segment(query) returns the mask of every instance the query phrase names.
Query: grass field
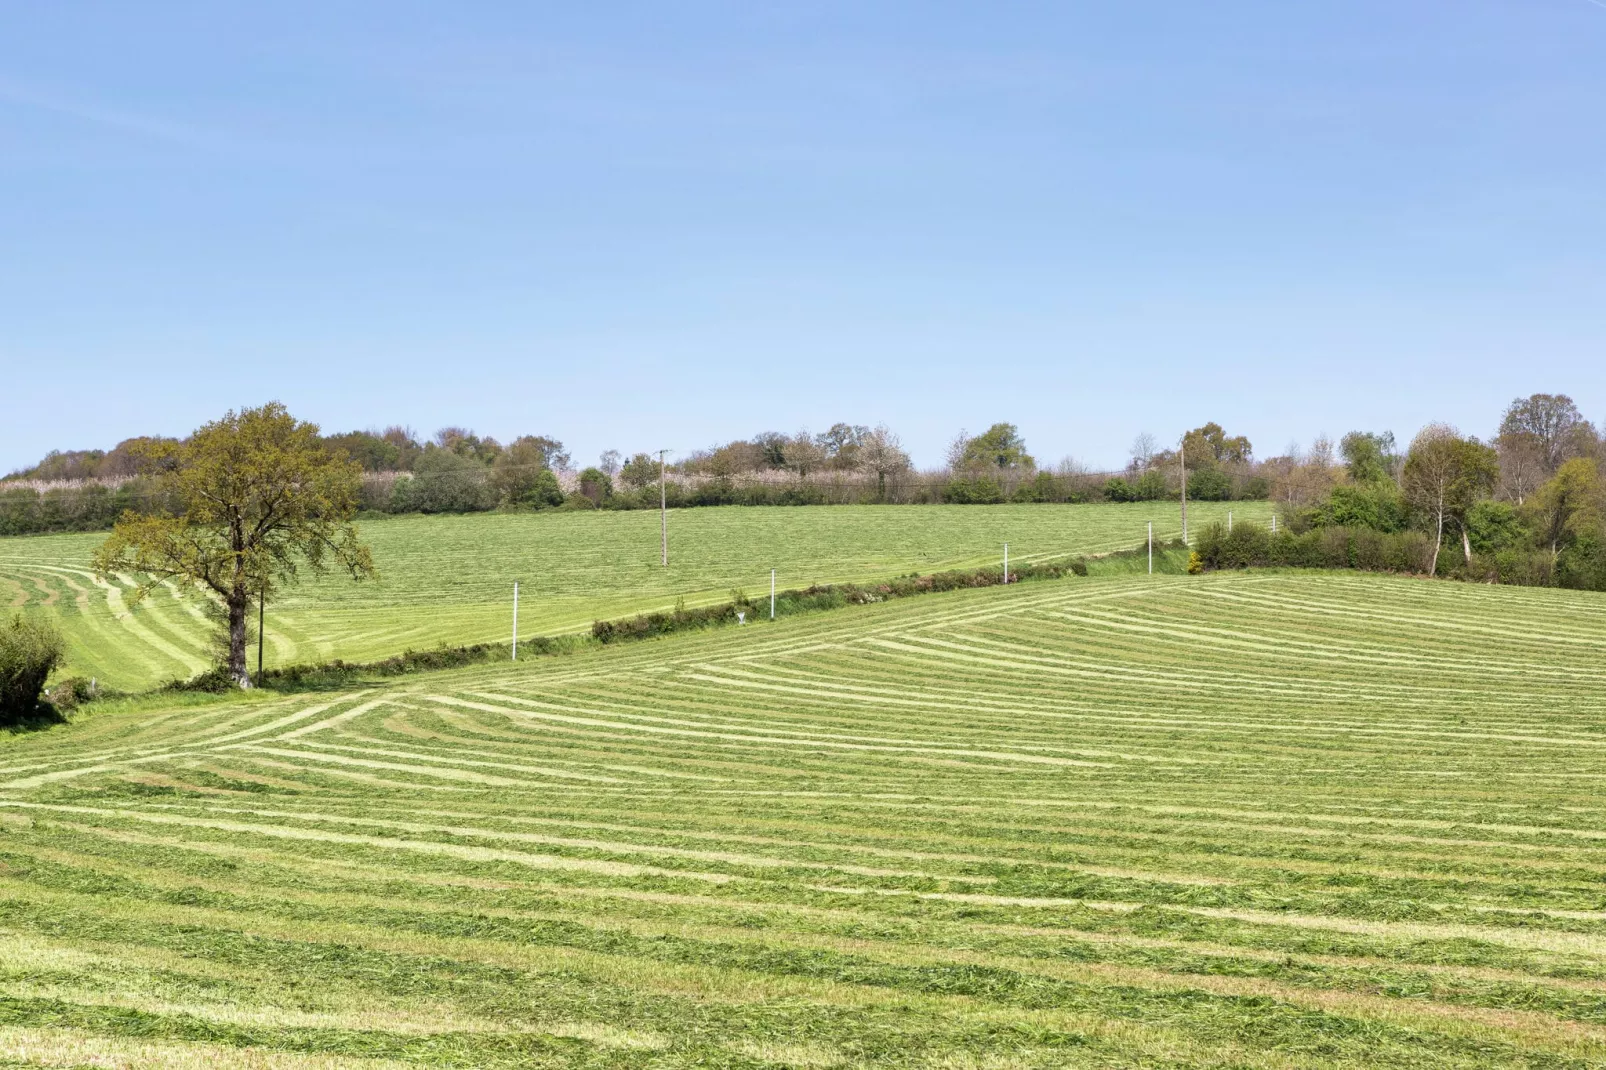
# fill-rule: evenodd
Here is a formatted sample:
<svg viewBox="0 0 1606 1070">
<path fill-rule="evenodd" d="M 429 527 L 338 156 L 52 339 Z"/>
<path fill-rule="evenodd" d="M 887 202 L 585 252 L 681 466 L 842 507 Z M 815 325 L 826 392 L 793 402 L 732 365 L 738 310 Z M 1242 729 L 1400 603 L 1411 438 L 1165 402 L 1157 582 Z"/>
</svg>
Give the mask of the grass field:
<svg viewBox="0 0 1606 1070">
<path fill-rule="evenodd" d="M 681 596 L 691 605 L 725 599 L 738 585 L 754 595 L 767 588 L 770 568 L 777 568 L 782 586 L 867 579 L 996 561 L 1006 540 L 1016 561 L 1129 548 L 1142 542 L 1146 520 L 1155 520 L 1157 536 L 1175 537 L 1181 528 L 1175 502 L 1134 505 L 931 506 L 692 509 L 671 514 L 671 568 L 660 567 L 659 516 L 645 512 L 502 514 L 382 519 L 362 525 L 382 575 L 378 582 L 360 584 L 334 577 L 293 588 L 269 608 L 265 661 L 269 667 L 334 659 L 371 661 L 413 648 L 507 640 L 511 627 L 511 586 L 521 582 L 521 635 L 556 634 L 587 628 L 593 620 L 671 606 Z M 128 600 L 134 577 L 96 580 L 87 563 L 102 534 L 0 539 L 0 606 L 36 605 L 58 616 L 70 642 L 66 671 L 130 691 L 193 675 L 208 666 L 208 625 L 197 597 L 178 599 L 176 587 L 131 608 Z M 1195 524 L 1225 517 L 1228 505 L 1198 502 L 1189 508 Z M 1268 503 L 1232 503 L 1237 518 L 1269 518 Z"/>
<path fill-rule="evenodd" d="M 0 1059 L 10 1065 L 341 1067 L 389 1065 L 683 1067 L 1581 1067 L 1606 1065 L 1606 624 L 1596 595 L 1309 572 L 1075 579 L 939 595 L 315 696 L 140 699 L 45 733 L 0 739 Z"/>
</svg>

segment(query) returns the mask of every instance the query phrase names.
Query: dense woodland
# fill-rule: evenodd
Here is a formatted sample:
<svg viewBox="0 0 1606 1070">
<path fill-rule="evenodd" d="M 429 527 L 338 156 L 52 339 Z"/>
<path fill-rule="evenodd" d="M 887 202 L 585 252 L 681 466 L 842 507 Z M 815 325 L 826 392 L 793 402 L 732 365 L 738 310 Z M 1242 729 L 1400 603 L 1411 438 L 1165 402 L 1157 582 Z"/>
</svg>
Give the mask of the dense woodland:
<svg viewBox="0 0 1606 1070">
<path fill-rule="evenodd" d="M 1242 524 L 1233 532 L 1203 532 L 1200 551 L 1206 565 L 1315 563 L 1461 575 L 1492 580 L 1606 589 L 1606 439 L 1566 395 L 1538 394 L 1512 402 L 1486 441 L 1434 423 L 1403 445 L 1389 432 L 1356 431 L 1261 460 L 1249 440 L 1210 422 L 1187 432 L 1165 449 L 1150 435 L 1139 435 L 1122 472 L 1093 472 L 1069 459 L 1039 466 L 1015 425 L 999 422 L 980 434 L 957 434 L 940 469 L 917 471 L 891 429 L 838 423 L 819 434 L 766 432 L 661 463 L 654 455 L 608 450 L 594 466 L 577 467 L 560 440 L 529 434 L 504 443 L 452 426 L 425 440 L 402 426 L 325 436 L 326 447 L 348 456 L 363 468 L 362 507 L 378 513 L 457 513 L 493 510 L 624 509 L 670 506 L 1145 501 L 1178 500 L 1200 500 L 1271 499 L 1277 503 L 1281 527 L 1276 535 Z M 153 477 L 162 439 L 133 439 L 108 450 L 51 452 L 38 465 L 0 480 L 0 534 L 104 529 L 126 509 L 159 509 Z"/>
</svg>

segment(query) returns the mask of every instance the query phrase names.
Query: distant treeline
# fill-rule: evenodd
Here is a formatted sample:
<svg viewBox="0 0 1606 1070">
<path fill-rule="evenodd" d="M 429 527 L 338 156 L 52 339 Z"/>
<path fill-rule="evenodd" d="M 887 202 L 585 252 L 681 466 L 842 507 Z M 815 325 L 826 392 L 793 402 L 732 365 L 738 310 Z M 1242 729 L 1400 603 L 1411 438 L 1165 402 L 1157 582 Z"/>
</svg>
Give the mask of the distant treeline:
<svg viewBox="0 0 1606 1070">
<path fill-rule="evenodd" d="M 1334 567 L 1441 575 L 1483 582 L 1606 590 L 1606 484 L 1600 472 L 1606 461 L 1606 439 L 1566 395 L 1535 394 L 1512 402 L 1489 441 L 1463 435 L 1445 424 L 1428 425 L 1402 453 L 1391 434 L 1350 433 L 1334 448 L 1322 441 L 1277 483 L 1279 531 L 1250 524 L 1206 529 L 1194 544 L 1203 568 L 1264 566 Z"/>
<path fill-rule="evenodd" d="M 363 508 L 380 513 L 464 513 L 494 510 L 605 509 L 746 505 L 1066 503 L 1178 499 L 1185 471 L 1189 498 L 1205 500 L 1268 497 L 1275 487 L 1254 460 L 1248 439 L 1228 436 L 1214 422 L 1187 433 L 1185 470 L 1177 451 L 1156 451 L 1149 436 L 1141 436 L 1131 463 L 1122 472 L 1093 472 L 1068 459 L 1039 468 L 1014 424 L 998 423 L 980 435 L 958 434 L 941 469 L 916 471 L 896 434 L 885 428 L 837 423 L 821 434 L 766 432 L 661 463 L 655 455 L 607 450 L 595 465 L 577 469 L 561 441 L 545 435 L 523 435 L 506 444 L 461 428 L 444 428 L 426 442 L 402 426 L 325 436 L 325 445 L 350 457 L 364 470 Z M 111 451 L 51 452 L 38 465 L 0 480 L 0 535 L 106 529 L 125 509 L 160 510 L 150 477 L 168 440 L 145 438 L 124 441 Z"/>
</svg>

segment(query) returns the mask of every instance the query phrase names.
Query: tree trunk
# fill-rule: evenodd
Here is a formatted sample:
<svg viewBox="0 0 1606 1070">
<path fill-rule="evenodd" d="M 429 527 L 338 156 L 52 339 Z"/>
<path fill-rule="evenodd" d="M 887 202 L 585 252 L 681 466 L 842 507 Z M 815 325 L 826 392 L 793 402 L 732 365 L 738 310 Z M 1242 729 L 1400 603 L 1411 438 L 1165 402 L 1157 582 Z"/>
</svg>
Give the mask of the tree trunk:
<svg viewBox="0 0 1606 1070">
<path fill-rule="evenodd" d="M 885 479 L 886 473 L 878 470 L 878 500 L 883 503 L 885 502 Z"/>
<path fill-rule="evenodd" d="M 252 685 L 247 667 L 246 640 L 248 601 L 244 591 L 240 591 L 235 595 L 230 597 L 227 602 L 229 630 L 229 643 L 227 671 L 231 680 L 242 689 L 249 689 Z"/>
<path fill-rule="evenodd" d="M 1461 528 L 1465 562 L 1469 565 L 1471 564 L 1472 554 L 1470 543 L 1469 533 L 1463 521 Z"/>
<path fill-rule="evenodd" d="M 1430 565 L 1430 575 L 1436 575 L 1436 565 L 1442 544 L 1443 512 L 1439 511 L 1436 515 L 1436 535 L 1435 544 Z"/>
</svg>

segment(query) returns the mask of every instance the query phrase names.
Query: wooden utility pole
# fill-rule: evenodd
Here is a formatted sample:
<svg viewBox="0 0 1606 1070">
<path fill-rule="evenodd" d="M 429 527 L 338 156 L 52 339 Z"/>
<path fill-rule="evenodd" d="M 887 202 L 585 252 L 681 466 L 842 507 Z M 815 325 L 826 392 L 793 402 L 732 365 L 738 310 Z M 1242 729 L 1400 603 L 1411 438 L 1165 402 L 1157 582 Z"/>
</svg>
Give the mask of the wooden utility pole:
<svg viewBox="0 0 1606 1070">
<path fill-rule="evenodd" d="M 660 448 L 660 480 L 661 502 L 661 536 L 662 566 L 667 568 L 668 564 L 667 543 L 667 513 L 666 472 L 665 457 L 668 451 Z"/>
<path fill-rule="evenodd" d="M 1186 486 L 1187 476 L 1185 453 L 1186 436 L 1184 436 L 1179 447 L 1179 463 L 1181 474 L 1181 515 L 1182 539 L 1185 545 L 1188 541 L 1187 510 L 1187 490 Z"/>
</svg>

